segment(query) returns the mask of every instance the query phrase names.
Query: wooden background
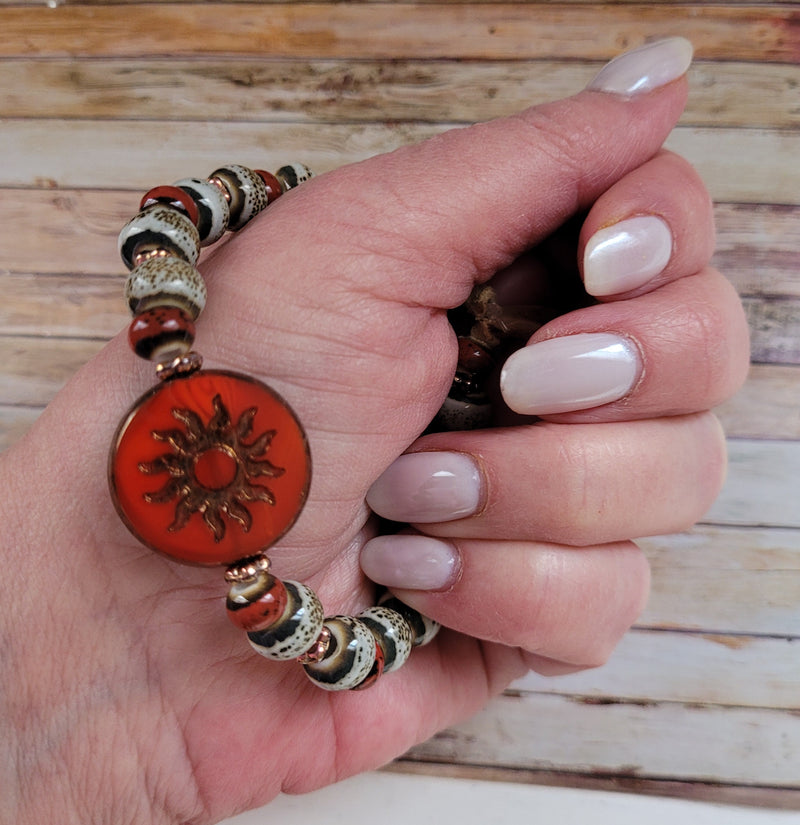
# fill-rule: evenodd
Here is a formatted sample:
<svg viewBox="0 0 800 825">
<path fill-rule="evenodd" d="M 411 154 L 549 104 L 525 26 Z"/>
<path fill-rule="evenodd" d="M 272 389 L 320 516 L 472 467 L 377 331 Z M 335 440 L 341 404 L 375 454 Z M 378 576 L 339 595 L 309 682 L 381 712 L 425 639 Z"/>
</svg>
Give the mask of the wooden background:
<svg viewBox="0 0 800 825">
<path fill-rule="evenodd" d="M 0 447 L 17 440 L 68 377 L 128 321 L 121 299 L 124 272 L 116 254 L 116 234 L 149 186 L 208 171 L 226 160 L 272 169 L 289 159 L 303 159 L 319 172 L 419 139 L 455 125 L 493 117 L 579 90 L 607 59 L 650 38 L 679 33 L 697 46 L 689 107 L 668 143 L 699 166 L 715 199 L 719 233 L 716 263 L 733 279 L 745 302 L 753 333 L 753 369 L 744 391 L 718 411 L 730 437 L 731 472 L 724 493 L 702 524 L 689 533 L 642 542 L 655 568 L 650 606 L 607 667 L 594 672 L 549 681 L 531 674 L 475 719 L 415 749 L 395 770 L 616 788 L 800 808 L 800 65 L 800 9 L 792 3 L 557 3 L 387 2 L 315 3 L 14 3 L 0 2 Z"/>
</svg>

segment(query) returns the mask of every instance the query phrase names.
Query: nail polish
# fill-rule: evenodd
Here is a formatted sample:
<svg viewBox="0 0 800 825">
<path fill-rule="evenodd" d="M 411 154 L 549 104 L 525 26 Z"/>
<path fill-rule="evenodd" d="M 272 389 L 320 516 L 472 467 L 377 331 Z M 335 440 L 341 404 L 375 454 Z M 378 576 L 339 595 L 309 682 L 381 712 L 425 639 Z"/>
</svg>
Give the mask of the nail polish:
<svg viewBox="0 0 800 825">
<path fill-rule="evenodd" d="M 631 96 L 648 92 L 665 85 L 679 78 L 686 73 L 692 61 L 693 47 L 689 41 L 681 37 L 673 37 L 650 43 L 621 55 L 605 65 L 587 87 L 588 90 Z"/>
<path fill-rule="evenodd" d="M 460 557 L 455 546 L 449 542 L 415 534 L 396 534 L 376 537 L 367 542 L 361 552 L 360 562 L 362 570 L 369 579 L 384 586 L 405 589 L 437 591 L 448 588 L 457 580 L 460 569 Z"/>
<path fill-rule="evenodd" d="M 638 349 L 628 338 L 610 333 L 580 333 L 539 342 L 516 351 L 508 358 L 501 372 L 500 385 L 503 398 L 512 410 L 521 414 L 544 415 L 588 409 L 621 399 L 631 391 L 640 377 L 642 368 Z"/>
<path fill-rule="evenodd" d="M 587 292 L 597 297 L 617 294 L 634 289 L 646 283 L 664 270 L 672 255 L 672 236 L 669 226 L 660 218 L 651 215 L 630 218 L 599 230 L 590 238 L 585 247 L 583 265 L 584 284 Z"/>
<path fill-rule="evenodd" d="M 472 457 L 463 453 L 439 451 L 406 454 L 395 460 L 374 483 L 367 494 L 366 500 L 371 509 L 379 515 L 395 521 L 415 523 L 428 523 L 454 520 L 471 515 L 477 511 L 480 505 L 482 490 L 482 477 L 479 467 Z"/>
</svg>

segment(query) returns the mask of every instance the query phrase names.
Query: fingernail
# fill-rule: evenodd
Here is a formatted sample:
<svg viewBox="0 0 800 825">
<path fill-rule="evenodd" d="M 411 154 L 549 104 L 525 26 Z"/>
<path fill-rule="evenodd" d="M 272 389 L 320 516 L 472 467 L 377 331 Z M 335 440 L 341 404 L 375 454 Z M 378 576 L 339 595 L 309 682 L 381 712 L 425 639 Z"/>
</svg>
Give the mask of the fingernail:
<svg viewBox="0 0 800 825">
<path fill-rule="evenodd" d="M 597 91 L 629 96 L 648 92 L 674 81 L 686 73 L 692 61 L 693 47 L 689 41 L 681 37 L 674 37 L 650 43 L 621 55 L 605 65 L 587 87 L 588 90 Z"/>
<path fill-rule="evenodd" d="M 584 284 L 587 292 L 594 296 L 607 296 L 634 289 L 644 284 L 663 271 L 670 259 L 672 252 L 672 236 L 669 226 L 661 219 L 655 216 L 640 216 L 624 220 L 597 231 L 589 240 L 584 251 Z"/>
<path fill-rule="evenodd" d="M 367 494 L 366 500 L 371 509 L 380 516 L 396 521 L 416 523 L 428 523 L 453 520 L 471 515 L 480 507 L 482 488 L 482 476 L 477 464 L 469 455 L 454 452 L 430 451 L 403 455 L 394 461 L 372 486 Z"/>
<path fill-rule="evenodd" d="M 521 414 L 542 415 L 587 409 L 621 399 L 634 387 L 641 373 L 641 363 L 637 347 L 626 338 L 608 333 L 580 333 L 535 343 L 514 352 L 506 362 L 501 372 L 500 384 L 503 397 L 511 409 Z"/>
<path fill-rule="evenodd" d="M 460 558 L 455 546 L 448 542 L 420 535 L 396 534 L 377 537 L 366 543 L 361 552 L 361 567 L 366 576 L 376 583 L 389 587 L 419 590 L 443 590 L 455 583 L 460 569 Z"/>
</svg>

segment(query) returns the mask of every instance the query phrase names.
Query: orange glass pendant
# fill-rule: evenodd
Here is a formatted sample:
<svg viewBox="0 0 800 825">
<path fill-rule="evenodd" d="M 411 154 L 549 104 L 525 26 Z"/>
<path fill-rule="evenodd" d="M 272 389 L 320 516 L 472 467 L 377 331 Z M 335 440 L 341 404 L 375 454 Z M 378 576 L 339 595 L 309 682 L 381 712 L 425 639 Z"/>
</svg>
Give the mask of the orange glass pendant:
<svg viewBox="0 0 800 825">
<path fill-rule="evenodd" d="M 225 371 L 203 370 L 159 384 L 139 399 L 119 426 L 113 443 L 109 463 L 109 481 L 116 508 L 127 527 L 143 544 L 180 562 L 203 565 L 228 565 L 263 551 L 283 535 L 296 520 L 304 504 L 310 481 L 310 456 L 305 433 L 289 405 L 269 387 L 249 376 Z"/>
</svg>

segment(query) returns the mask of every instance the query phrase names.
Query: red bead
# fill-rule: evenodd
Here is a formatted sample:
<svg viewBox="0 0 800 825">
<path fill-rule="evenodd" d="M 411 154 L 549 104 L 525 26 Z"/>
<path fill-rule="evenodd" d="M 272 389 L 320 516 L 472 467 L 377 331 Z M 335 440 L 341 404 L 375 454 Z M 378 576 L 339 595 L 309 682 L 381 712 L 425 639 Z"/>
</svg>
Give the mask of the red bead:
<svg viewBox="0 0 800 825">
<path fill-rule="evenodd" d="M 197 227 L 199 223 L 199 210 L 191 196 L 184 190 L 176 186 L 162 185 L 149 190 L 143 197 L 140 204 L 140 211 L 158 203 L 168 205 L 186 214 L 193 224 Z"/>
<path fill-rule="evenodd" d="M 480 375 L 489 371 L 493 366 L 493 360 L 490 354 L 484 348 L 467 337 L 458 337 L 458 367 L 474 375 Z"/>
<path fill-rule="evenodd" d="M 286 611 L 289 599 L 287 591 L 282 582 L 266 572 L 256 576 L 252 582 L 237 583 L 232 586 L 226 601 L 226 606 L 229 619 L 237 627 L 247 632 L 252 632 L 267 629 L 281 619 Z"/>
<path fill-rule="evenodd" d="M 143 544 L 176 560 L 201 565 L 227 565 L 262 552 L 289 529 L 303 508 L 310 481 L 310 460 L 305 433 L 290 407 L 271 388 L 248 376 L 224 371 L 202 371 L 163 382 L 139 399 L 118 428 L 109 460 L 109 480 L 115 504 L 124 523 Z"/>
<path fill-rule="evenodd" d="M 180 354 L 184 354 L 190 350 L 195 338 L 195 327 L 190 315 L 179 307 L 169 306 L 156 306 L 135 316 L 129 328 L 129 344 L 137 355 L 148 360 L 163 360 Z"/>
<path fill-rule="evenodd" d="M 268 203 L 271 203 L 279 197 L 283 192 L 280 182 L 274 174 L 263 170 L 257 169 L 254 172 L 264 181 L 267 191 Z"/>
</svg>

